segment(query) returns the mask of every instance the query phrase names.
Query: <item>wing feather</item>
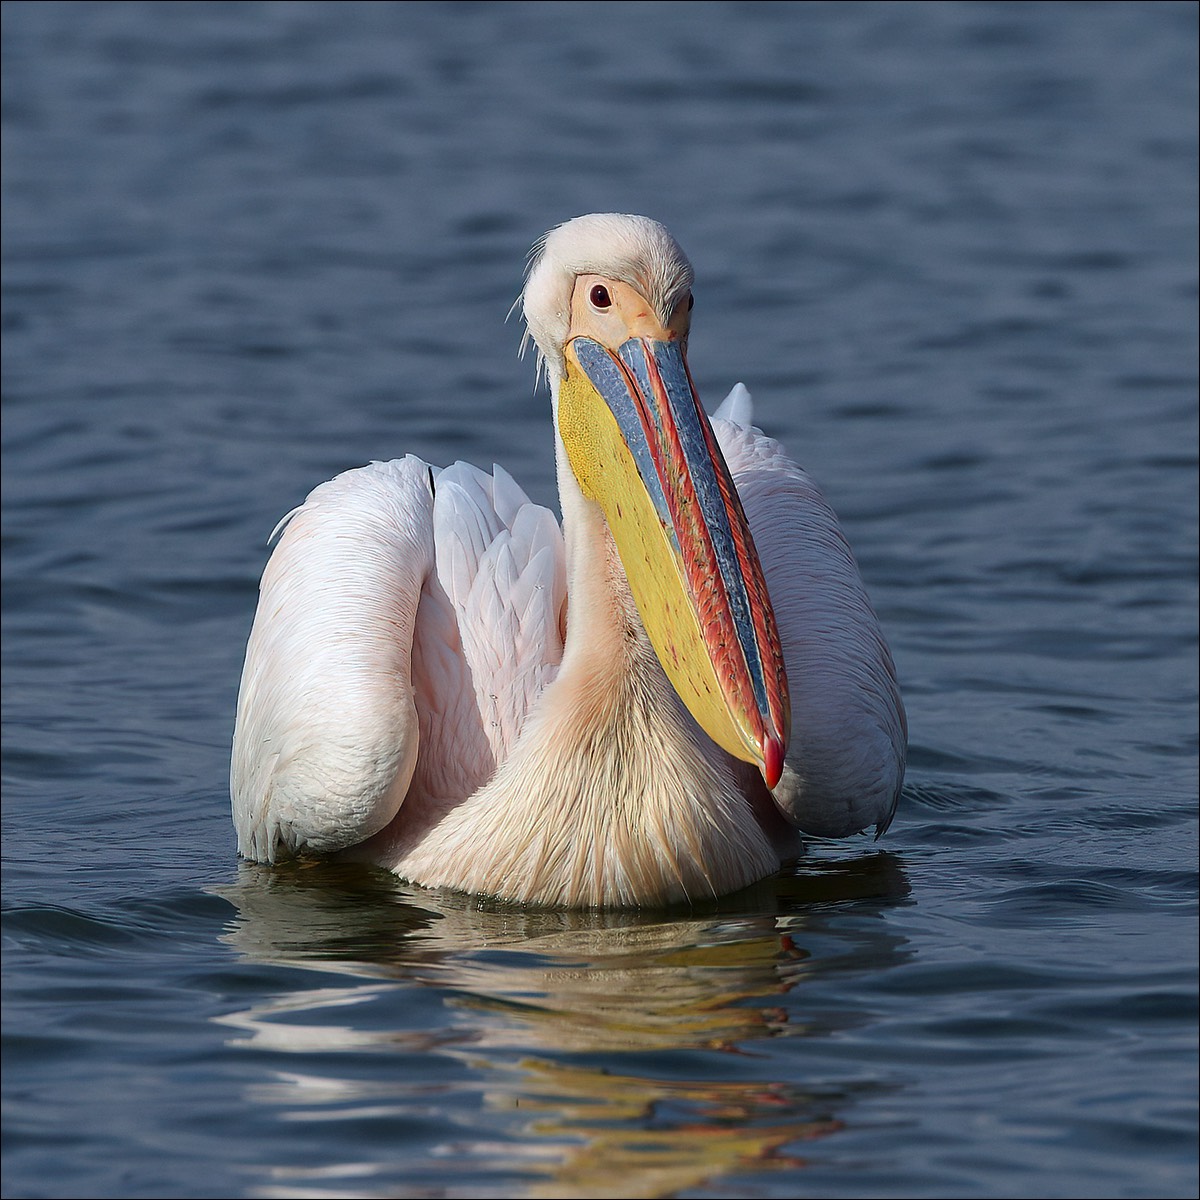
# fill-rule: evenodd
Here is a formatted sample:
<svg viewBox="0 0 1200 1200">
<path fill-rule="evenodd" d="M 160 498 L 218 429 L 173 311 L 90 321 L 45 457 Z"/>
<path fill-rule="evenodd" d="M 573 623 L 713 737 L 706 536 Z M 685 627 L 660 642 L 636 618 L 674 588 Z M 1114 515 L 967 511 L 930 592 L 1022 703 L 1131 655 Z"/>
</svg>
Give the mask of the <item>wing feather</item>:
<svg viewBox="0 0 1200 1200">
<path fill-rule="evenodd" d="M 432 502 L 427 465 L 413 457 L 349 471 L 316 488 L 288 520 L 264 572 L 240 687 L 231 768 L 231 798 L 241 854 L 265 862 L 302 849 L 326 852 L 357 843 L 387 825 L 402 804 L 417 759 L 419 736 L 411 682 L 412 635 L 424 582 L 433 567 Z"/>
<path fill-rule="evenodd" d="M 522 508 L 530 505 L 528 497 L 508 472 L 494 463 L 493 467 L 492 488 L 493 506 L 497 516 L 504 526 L 511 529 Z"/>
<path fill-rule="evenodd" d="M 745 385 L 739 382 L 731 390 L 714 414 L 714 419 L 719 419 L 747 429 L 752 427 L 752 406 L 751 395 Z"/>
</svg>

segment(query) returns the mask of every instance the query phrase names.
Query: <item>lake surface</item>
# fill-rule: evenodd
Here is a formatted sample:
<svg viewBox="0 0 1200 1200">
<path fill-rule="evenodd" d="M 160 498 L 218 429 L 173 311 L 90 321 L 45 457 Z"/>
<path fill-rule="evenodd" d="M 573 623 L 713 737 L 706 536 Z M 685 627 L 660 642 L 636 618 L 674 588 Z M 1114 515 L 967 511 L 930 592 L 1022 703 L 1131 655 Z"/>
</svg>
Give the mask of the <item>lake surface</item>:
<svg viewBox="0 0 1200 1200">
<path fill-rule="evenodd" d="M 3 692 L 4 1195 L 136 1197 L 1183 1197 L 1196 1195 L 1197 736 L 1196 9 L 1192 4 L 4 4 Z M 691 367 L 710 407 L 740 378 L 755 395 L 756 419 L 819 478 L 841 516 L 896 654 L 912 730 L 908 784 L 888 837 L 813 844 L 801 865 L 706 910 L 607 914 L 539 913 L 411 888 L 369 869 L 239 865 L 228 811 L 227 768 L 237 681 L 270 530 L 316 483 L 345 468 L 405 454 L 503 464 L 542 502 L 554 504 L 548 401 L 506 318 L 532 240 L 561 219 L 592 210 L 645 211 L 675 231 L 698 270 Z"/>
</svg>

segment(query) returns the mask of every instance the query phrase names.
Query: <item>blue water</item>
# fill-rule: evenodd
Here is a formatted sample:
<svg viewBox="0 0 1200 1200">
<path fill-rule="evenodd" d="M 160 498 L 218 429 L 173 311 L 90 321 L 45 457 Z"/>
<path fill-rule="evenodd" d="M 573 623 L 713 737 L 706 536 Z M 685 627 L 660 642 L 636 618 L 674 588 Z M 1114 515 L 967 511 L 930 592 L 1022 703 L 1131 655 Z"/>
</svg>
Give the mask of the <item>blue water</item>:
<svg viewBox="0 0 1200 1200">
<path fill-rule="evenodd" d="M 1196 1195 L 1197 735 L 1196 10 L 1193 4 L 112 4 L 6 3 L 3 8 L 4 1196 L 1184 1197 Z M 315 483 L 346 467 L 403 454 L 504 463 L 539 501 L 554 503 L 548 404 L 505 321 L 531 241 L 569 215 L 607 209 L 649 213 L 674 230 L 698 270 L 691 367 L 710 405 L 741 378 L 755 395 L 757 419 L 821 480 L 843 521 L 896 654 L 913 737 L 908 786 L 888 837 L 814 844 L 800 866 L 702 912 L 538 914 L 408 887 L 369 869 L 238 864 L 225 785 L 236 685 L 269 531 Z"/>
</svg>

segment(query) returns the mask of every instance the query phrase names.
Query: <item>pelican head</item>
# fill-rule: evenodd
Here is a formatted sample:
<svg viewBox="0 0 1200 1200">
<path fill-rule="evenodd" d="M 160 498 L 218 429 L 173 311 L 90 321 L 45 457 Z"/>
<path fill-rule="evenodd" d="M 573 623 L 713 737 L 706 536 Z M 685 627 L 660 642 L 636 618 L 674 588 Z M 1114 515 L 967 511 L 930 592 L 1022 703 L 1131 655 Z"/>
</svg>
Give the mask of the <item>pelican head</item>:
<svg viewBox="0 0 1200 1200">
<path fill-rule="evenodd" d="M 671 233 L 647 217 L 595 213 L 554 228 L 535 248 L 522 301 L 527 328 L 550 382 L 561 454 L 584 501 L 599 507 L 618 551 L 641 622 L 672 687 L 708 736 L 730 754 L 759 768 L 769 788 L 780 781 L 790 723 L 788 690 L 780 641 L 760 562 L 739 497 L 692 383 L 686 360 L 694 272 Z"/>
</svg>

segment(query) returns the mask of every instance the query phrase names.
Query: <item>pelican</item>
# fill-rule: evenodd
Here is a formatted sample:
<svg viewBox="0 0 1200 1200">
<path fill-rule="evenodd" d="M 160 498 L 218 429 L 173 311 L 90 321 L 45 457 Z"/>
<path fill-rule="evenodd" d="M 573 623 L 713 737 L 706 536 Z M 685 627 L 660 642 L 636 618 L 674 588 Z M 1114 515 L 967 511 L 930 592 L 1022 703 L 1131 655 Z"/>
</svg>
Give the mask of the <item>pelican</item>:
<svg viewBox="0 0 1200 1200">
<path fill-rule="evenodd" d="M 692 304 L 693 268 L 672 235 L 656 221 L 632 215 L 592 214 L 555 227 L 534 246 L 520 305 L 551 394 L 562 526 L 497 466 L 491 474 L 460 462 L 439 470 L 412 456 L 348 471 L 319 486 L 287 517 L 263 575 L 239 692 L 231 771 L 232 811 L 242 857 L 269 864 L 294 855 L 335 855 L 379 864 L 409 882 L 541 906 L 634 908 L 710 899 L 762 880 L 801 852 L 800 835 L 838 837 L 889 826 L 903 780 L 907 730 L 891 655 L 836 517 L 811 478 L 751 422 L 749 393 L 739 384 L 710 421 L 700 406 L 686 360 Z"/>
</svg>

